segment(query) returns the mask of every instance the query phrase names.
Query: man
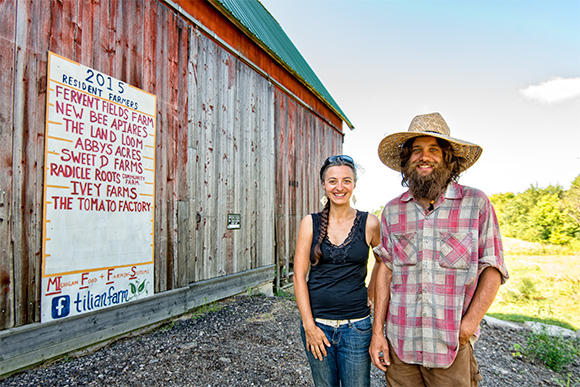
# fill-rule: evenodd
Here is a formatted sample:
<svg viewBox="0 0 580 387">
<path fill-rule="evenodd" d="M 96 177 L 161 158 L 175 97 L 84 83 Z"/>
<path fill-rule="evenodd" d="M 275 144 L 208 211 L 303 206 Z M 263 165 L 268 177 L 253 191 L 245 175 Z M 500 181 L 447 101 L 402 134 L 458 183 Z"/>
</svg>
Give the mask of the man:
<svg viewBox="0 0 580 387">
<path fill-rule="evenodd" d="M 489 200 L 482 191 L 457 184 L 458 175 L 473 165 L 481 154 L 482 148 L 477 145 L 451 137 L 447 124 L 439 113 L 415 116 L 407 132 L 395 133 L 384 138 L 379 145 L 379 157 L 384 164 L 402 174 L 402 184 L 409 188 L 407 192 L 389 202 L 384 209 L 381 220 L 381 244 L 374 250 L 384 261 L 377 278 L 388 278 L 376 284 L 373 335 L 369 351 L 374 365 L 386 372 L 387 386 L 476 386 L 481 378 L 473 353 L 472 345 L 479 334 L 479 324 L 492 303 L 500 286 L 508 277 L 497 218 Z"/>
</svg>

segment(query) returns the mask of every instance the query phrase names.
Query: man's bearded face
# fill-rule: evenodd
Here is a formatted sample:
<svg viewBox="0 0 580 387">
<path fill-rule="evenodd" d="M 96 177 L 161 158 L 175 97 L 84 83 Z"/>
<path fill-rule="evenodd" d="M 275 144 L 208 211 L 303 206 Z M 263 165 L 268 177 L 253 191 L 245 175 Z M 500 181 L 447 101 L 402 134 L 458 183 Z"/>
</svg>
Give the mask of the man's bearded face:
<svg viewBox="0 0 580 387">
<path fill-rule="evenodd" d="M 405 167 L 403 172 L 408 181 L 409 188 L 414 197 L 421 199 L 435 200 L 447 186 L 451 180 L 451 171 L 444 160 L 440 162 L 428 160 L 418 160 L 413 162 L 409 161 Z M 429 174 L 419 173 L 419 169 L 420 165 L 423 166 L 427 165 L 433 168 Z"/>
</svg>

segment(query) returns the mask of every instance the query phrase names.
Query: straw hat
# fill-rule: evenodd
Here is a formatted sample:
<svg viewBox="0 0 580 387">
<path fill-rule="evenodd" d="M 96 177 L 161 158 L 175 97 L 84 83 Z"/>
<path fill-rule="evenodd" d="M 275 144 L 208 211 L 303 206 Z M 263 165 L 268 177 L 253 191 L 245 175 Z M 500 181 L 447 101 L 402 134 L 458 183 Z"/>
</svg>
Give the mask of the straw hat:
<svg viewBox="0 0 580 387">
<path fill-rule="evenodd" d="M 400 157 L 401 148 L 408 139 L 426 136 L 430 136 L 443 139 L 447 141 L 451 144 L 454 154 L 459 157 L 463 157 L 467 161 L 461 172 L 465 171 L 477 161 L 482 152 L 482 148 L 478 145 L 457 139 L 451 137 L 449 128 L 447 124 L 439 113 L 429 113 L 431 114 L 419 115 L 413 119 L 407 132 L 399 132 L 386 136 L 380 143 L 378 149 L 378 153 L 381 160 L 385 165 L 394 170 L 401 172 Z"/>
</svg>

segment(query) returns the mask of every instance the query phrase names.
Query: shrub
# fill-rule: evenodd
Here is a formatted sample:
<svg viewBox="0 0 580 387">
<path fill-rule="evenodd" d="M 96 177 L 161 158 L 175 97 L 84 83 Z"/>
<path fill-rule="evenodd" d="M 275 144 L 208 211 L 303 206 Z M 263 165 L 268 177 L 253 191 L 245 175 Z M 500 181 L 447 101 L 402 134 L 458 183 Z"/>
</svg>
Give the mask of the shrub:
<svg viewBox="0 0 580 387">
<path fill-rule="evenodd" d="M 540 332 L 532 332 L 528 337 L 526 349 L 523 351 L 526 355 L 534 358 L 544 363 L 549 368 L 556 372 L 561 372 L 564 367 L 573 362 L 580 353 L 580 347 L 576 340 L 566 338 L 561 335 L 555 336 L 548 334 L 547 330 L 544 326 Z"/>
<path fill-rule="evenodd" d="M 537 292 L 535 284 L 533 280 L 528 277 L 523 277 L 519 285 L 518 289 L 524 298 L 529 300 L 535 298 Z"/>
</svg>

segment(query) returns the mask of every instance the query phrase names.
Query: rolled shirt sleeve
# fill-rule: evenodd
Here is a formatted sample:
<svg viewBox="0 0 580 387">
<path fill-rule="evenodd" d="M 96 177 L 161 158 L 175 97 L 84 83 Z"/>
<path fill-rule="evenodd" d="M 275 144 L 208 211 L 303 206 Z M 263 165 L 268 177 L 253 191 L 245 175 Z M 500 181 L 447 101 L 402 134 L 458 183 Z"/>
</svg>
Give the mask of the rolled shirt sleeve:
<svg viewBox="0 0 580 387">
<path fill-rule="evenodd" d="M 482 209 L 479 221 L 479 253 L 478 276 L 488 267 L 494 267 L 501 273 L 501 283 L 504 284 L 509 278 L 508 270 L 505 264 L 502 240 L 498 221 L 493 207 L 488 198 L 485 196 L 485 204 Z"/>
</svg>

